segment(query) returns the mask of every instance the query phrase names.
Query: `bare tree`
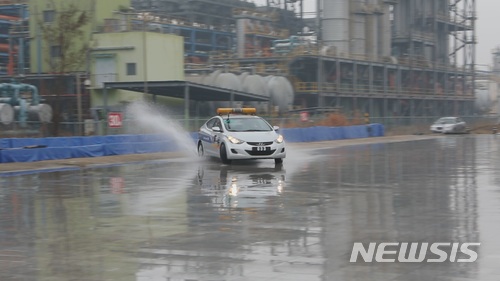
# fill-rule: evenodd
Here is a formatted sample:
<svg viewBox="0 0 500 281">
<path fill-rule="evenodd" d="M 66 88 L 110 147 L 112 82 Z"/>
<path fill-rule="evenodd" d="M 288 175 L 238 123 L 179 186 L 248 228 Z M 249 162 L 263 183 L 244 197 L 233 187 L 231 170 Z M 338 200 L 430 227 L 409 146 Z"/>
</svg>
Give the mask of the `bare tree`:
<svg viewBox="0 0 500 281">
<path fill-rule="evenodd" d="M 73 3 L 63 3 L 66 1 L 59 1 L 57 6 L 55 1 L 51 1 L 53 7 L 56 7 L 52 15 L 48 15 L 43 18 L 39 18 L 38 23 L 41 29 L 41 33 L 45 48 L 45 60 L 50 69 L 49 70 L 55 77 L 52 87 L 55 97 L 53 104 L 53 135 L 58 136 L 61 119 L 61 110 L 63 106 L 61 98 L 66 89 L 67 75 L 72 72 L 81 70 L 85 64 L 89 47 L 88 40 L 85 29 L 90 22 L 91 18 L 88 11 L 83 10 Z"/>
</svg>

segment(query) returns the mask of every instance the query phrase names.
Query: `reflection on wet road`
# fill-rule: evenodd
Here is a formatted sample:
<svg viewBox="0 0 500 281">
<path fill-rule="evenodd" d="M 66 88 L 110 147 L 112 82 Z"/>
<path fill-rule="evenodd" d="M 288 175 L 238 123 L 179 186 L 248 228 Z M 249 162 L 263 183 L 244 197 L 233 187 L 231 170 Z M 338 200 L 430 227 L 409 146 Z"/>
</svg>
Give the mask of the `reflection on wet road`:
<svg viewBox="0 0 500 281">
<path fill-rule="evenodd" d="M 491 136 L 451 136 L 425 141 L 357 146 L 334 149 L 302 149 L 290 153 L 283 166 L 275 166 L 272 161 L 242 162 L 225 167 L 216 161 L 194 162 L 180 159 L 73 171 L 0 176 L 0 280 L 92 280 L 362 280 L 500 280 L 500 249 L 498 219 L 500 215 L 499 137 Z M 453 243 L 480 242 L 477 261 L 472 263 L 381 263 L 349 262 L 354 242 L 449 242 Z"/>
</svg>

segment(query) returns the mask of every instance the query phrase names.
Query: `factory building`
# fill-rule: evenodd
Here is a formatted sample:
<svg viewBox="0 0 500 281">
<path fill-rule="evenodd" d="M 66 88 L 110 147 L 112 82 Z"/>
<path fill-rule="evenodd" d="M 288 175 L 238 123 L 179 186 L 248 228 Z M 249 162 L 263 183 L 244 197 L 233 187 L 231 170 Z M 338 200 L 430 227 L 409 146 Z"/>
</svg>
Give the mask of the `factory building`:
<svg viewBox="0 0 500 281">
<path fill-rule="evenodd" d="M 396 116 L 410 116 L 471 115 L 475 113 L 474 102 L 475 66 L 475 0 L 450 1 L 444 0 L 328 0 L 318 1 L 320 6 L 319 13 L 312 16 L 304 14 L 303 1 L 273 0 L 262 6 L 256 6 L 250 1 L 217 1 L 133 0 L 132 4 L 136 10 L 147 11 L 157 16 L 159 26 L 166 30 L 172 29 L 171 23 L 181 24 L 185 30 L 178 33 L 185 37 L 187 79 L 192 75 L 206 75 L 218 69 L 238 75 L 248 72 L 265 77 L 271 75 L 286 75 L 293 85 L 294 95 L 293 108 L 339 108 L 347 113 L 358 111 L 381 117 Z"/>
</svg>

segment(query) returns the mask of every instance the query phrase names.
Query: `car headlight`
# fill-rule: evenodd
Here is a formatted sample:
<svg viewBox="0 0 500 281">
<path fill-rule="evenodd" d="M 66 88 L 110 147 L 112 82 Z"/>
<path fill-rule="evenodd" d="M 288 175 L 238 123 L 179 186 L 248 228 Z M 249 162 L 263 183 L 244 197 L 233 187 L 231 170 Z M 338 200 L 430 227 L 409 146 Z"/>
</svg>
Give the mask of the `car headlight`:
<svg viewBox="0 0 500 281">
<path fill-rule="evenodd" d="M 282 135 L 278 135 L 278 137 L 275 141 L 275 142 L 280 143 L 281 143 L 285 140 L 284 139 Z"/>
<path fill-rule="evenodd" d="M 228 139 L 231 143 L 236 144 L 240 144 L 244 142 L 245 141 L 243 141 L 231 136 L 227 136 Z"/>
</svg>

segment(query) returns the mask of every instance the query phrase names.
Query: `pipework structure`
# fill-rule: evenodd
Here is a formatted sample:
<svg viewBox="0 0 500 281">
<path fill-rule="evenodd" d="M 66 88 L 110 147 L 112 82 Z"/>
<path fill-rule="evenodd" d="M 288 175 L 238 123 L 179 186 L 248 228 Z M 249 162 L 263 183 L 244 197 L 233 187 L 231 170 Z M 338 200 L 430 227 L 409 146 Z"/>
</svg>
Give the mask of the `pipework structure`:
<svg viewBox="0 0 500 281">
<path fill-rule="evenodd" d="M 0 5 L 0 76 L 9 75 L 9 76 L 20 75 L 25 75 L 29 67 L 29 54 L 28 50 L 29 46 L 28 17 L 28 7 L 26 3 L 28 1 L 3 1 Z"/>
<path fill-rule="evenodd" d="M 209 59 L 196 60 L 206 63 L 209 71 L 224 64 L 226 70 L 237 74 L 247 72 L 263 75 L 286 75 L 293 84 L 295 93 L 294 107 L 336 107 L 347 113 L 357 112 L 368 113 L 373 117 L 411 116 L 473 115 L 475 96 L 475 37 L 476 5 L 474 0 L 318 0 L 317 20 L 303 18 L 302 1 L 278 0 L 269 0 L 265 7 L 255 7 L 252 2 L 233 0 L 221 1 L 133 0 L 134 8 L 155 9 L 166 15 L 182 16 L 194 20 L 192 30 L 205 27 L 206 32 L 219 32 L 218 28 L 225 28 L 229 33 L 225 44 L 217 44 L 217 40 L 209 39 L 205 54 L 189 48 L 189 55 L 198 54 L 209 55 Z M 188 46 L 204 47 L 196 43 L 205 37 L 197 37 L 198 31 L 183 34 Z M 276 32 L 269 34 L 257 33 L 247 26 L 259 26 Z M 291 12 L 302 27 L 298 31 L 287 17 Z M 203 8 L 209 2 L 217 6 L 219 13 Z M 277 32 L 288 23 L 288 33 Z M 223 14 L 226 21 L 218 21 L 218 16 Z M 232 10 L 232 17 L 227 15 Z"/>
<path fill-rule="evenodd" d="M 303 0 L 267 0 L 265 6 L 257 6 L 250 1 L 234 0 L 131 0 L 136 12 L 151 15 L 147 30 L 180 35 L 185 38 L 186 71 L 195 72 L 188 64 L 204 64 L 205 71 L 212 72 L 216 68 L 239 74 L 246 72 L 263 75 L 286 75 L 293 85 L 295 94 L 294 107 L 331 107 L 340 108 L 345 112 L 358 111 L 381 117 L 391 116 L 474 115 L 475 63 L 475 43 L 476 0 L 318 0 L 317 20 L 304 18 Z M 3 31 L 12 46 L 4 45 L 5 49 L 18 50 L 17 56 L 3 63 L 14 62 L 14 74 L 21 74 L 29 64 L 25 64 L 28 52 L 19 52 L 27 42 L 25 29 Z M 3 26 L 12 26 L 12 21 L 5 21 Z M 11 3 L 10 7 L 18 7 Z"/>
<path fill-rule="evenodd" d="M 320 107 L 333 105 L 368 112 L 373 116 L 393 116 L 464 115 L 473 114 L 474 109 L 475 53 L 475 23 L 476 19 L 475 0 L 458 0 L 454 1 L 442 0 L 324 0 L 318 15 L 321 25 L 316 27 L 321 35 L 322 51 L 317 58 L 302 57 L 293 61 L 291 69 L 299 82 L 297 89 L 298 95 L 309 104 L 314 104 L 314 99 L 318 100 L 316 104 Z M 318 97 L 313 99 L 309 93 L 316 92 Z M 309 74 L 316 69 L 315 78 Z"/>
</svg>

